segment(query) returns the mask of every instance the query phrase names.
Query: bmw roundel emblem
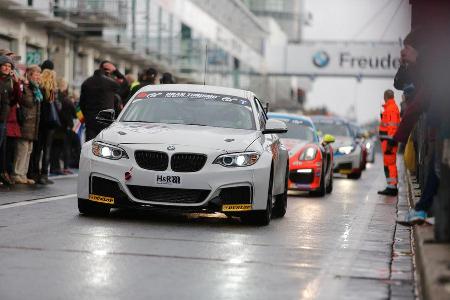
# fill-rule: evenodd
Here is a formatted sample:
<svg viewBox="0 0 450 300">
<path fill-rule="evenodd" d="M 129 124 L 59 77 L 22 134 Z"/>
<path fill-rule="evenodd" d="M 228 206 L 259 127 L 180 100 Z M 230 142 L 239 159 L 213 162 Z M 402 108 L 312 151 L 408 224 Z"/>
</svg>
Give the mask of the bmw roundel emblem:
<svg viewBox="0 0 450 300">
<path fill-rule="evenodd" d="M 319 51 L 314 54 L 312 59 L 315 66 L 319 68 L 322 68 L 328 65 L 330 61 L 330 58 L 327 52 L 323 51 Z"/>
<path fill-rule="evenodd" d="M 171 145 L 170 144 L 167 148 L 168 151 L 174 151 L 175 150 L 175 146 Z"/>
</svg>

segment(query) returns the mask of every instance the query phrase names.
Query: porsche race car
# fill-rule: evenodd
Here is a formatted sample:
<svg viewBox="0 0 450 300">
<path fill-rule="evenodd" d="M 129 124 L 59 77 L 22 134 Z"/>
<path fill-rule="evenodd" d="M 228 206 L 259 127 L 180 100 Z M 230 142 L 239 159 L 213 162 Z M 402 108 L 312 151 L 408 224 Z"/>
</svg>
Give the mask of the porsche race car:
<svg viewBox="0 0 450 300">
<path fill-rule="evenodd" d="M 312 120 L 308 117 L 289 114 L 269 113 L 269 118 L 271 118 L 285 122 L 288 128 L 288 132 L 280 135 L 281 141 L 289 151 L 289 182 L 288 186 L 290 190 L 309 191 L 312 195 L 323 196 L 327 193 L 331 193 L 333 188 L 333 149 L 331 145 L 334 140 L 333 136 L 328 135 L 321 141 L 317 134 Z"/>
</svg>

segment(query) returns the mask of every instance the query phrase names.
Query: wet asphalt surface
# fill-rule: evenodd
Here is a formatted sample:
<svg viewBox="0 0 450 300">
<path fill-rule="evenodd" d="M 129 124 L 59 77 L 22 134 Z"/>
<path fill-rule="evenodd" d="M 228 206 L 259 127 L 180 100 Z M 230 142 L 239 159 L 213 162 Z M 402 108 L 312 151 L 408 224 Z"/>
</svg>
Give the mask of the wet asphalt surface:
<svg viewBox="0 0 450 300">
<path fill-rule="evenodd" d="M 378 161 L 364 172 L 360 181 L 335 177 L 333 193 L 323 198 L 312 198 L 303 193 L 290 193 L 287 215 L 282 219 L 274 219 L 268 227 L 255 227 L 241 224 L 239 220 L 227 218 L 223 215 L 183 214 L 113 210 L 109 218 L 87 217 L 78 214 L 76 199 L 76 177 L 56 179 L 54 185 L 43 187 L 15 187 L 10 192 L 0 187 L 0 299 L 316 299 L 408 299 L 408 294 L 401 294 L 392 298 L 392 286 L 402 286 L 402 280 L 392 280 L 391 266 L 396 214 L 396 198 L 378 196 L 376 192 L 385 186 L 380 156 Z M 26 201 L 51 196 L 64 196 L 52 200 Z"/>
</svg>

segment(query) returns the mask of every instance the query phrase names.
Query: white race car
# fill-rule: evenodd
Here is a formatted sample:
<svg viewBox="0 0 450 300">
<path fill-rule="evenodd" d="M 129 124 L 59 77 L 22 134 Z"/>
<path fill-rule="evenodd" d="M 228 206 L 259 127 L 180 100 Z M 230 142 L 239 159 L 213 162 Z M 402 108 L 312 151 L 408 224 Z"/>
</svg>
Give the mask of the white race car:
<svg viewBox="0 0 450 300">
<path fill-rule="evenodd" d="M 287 209 L 288 152 L 280 142 L 277 133 L 287 132 L 286 124 L 278 120 L 268 119 L 262 105 L 252 92 L 230 88 L 196 85 L 151 85 L 138 91 L 116 119 L 113 110 L 101 111 L 96 118 L 98 122 L 109 125 L 95 139 L 85 143 L 82 148 L 78 181 L 78 207 L 81 214 L 107 215 L 112 207 L 154 208 L 176 209 L 182 211 L 222 212 L 228 215 L 239 216 L 245 222 L 267 226 L 272 216 L 283 217 Z"/>
</svg>

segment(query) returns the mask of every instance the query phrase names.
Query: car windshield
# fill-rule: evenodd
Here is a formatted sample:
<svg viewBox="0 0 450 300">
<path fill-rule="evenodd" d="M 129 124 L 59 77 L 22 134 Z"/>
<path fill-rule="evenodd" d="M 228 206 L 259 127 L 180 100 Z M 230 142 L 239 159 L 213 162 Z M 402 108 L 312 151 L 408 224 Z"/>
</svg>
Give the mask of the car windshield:
<svg viewBox="0 0 450 300">
<path fill-rule="evenodd" d="M 351 134 L 347 125 L 343 123 L 329 122 L 315 122 L 315 126 L 317 130 L 323 134 L 330 134 L 336 136 L 351 136 Z"/>
<path fill-rule="evenodd" d="M 278 134 L 280 138 L 291 139 L 295 139 L 302 140 L 310 142 L 315 142 L 315 137 L 314 132 L 312 128 L 299 123 L 295 120 L 291 120 L 287 121 L 288 120 L 283 119 L 287 126 L 288 130 L 287 132 L 282 134 Z"/>
<path fill-rule="evenodd" d="M 155 123 L 178 124 L 206 126 L 252 130 L 256 130 L 253 111 L 249 100 L 242 98 L 232 96 L 206 93 L 182 92 L 141 92 L 136 96 L 132 102 L 127 108 L 120 120 L 122 122 L 138 122 Z"/>
</svg>

